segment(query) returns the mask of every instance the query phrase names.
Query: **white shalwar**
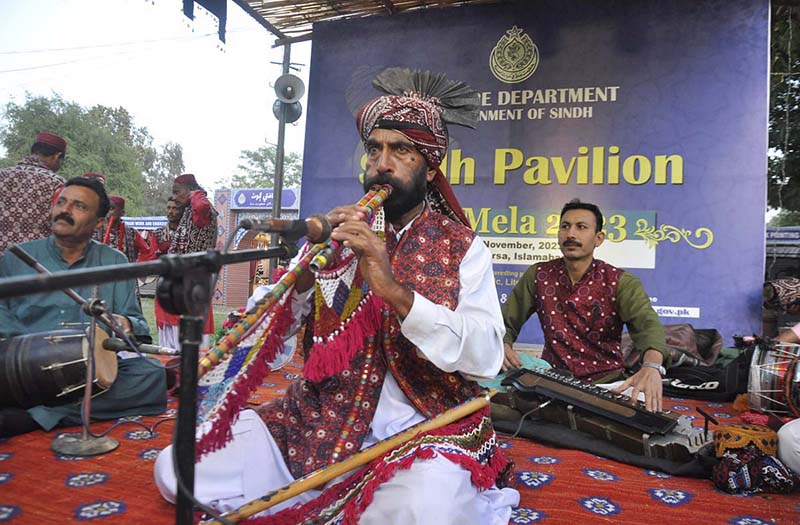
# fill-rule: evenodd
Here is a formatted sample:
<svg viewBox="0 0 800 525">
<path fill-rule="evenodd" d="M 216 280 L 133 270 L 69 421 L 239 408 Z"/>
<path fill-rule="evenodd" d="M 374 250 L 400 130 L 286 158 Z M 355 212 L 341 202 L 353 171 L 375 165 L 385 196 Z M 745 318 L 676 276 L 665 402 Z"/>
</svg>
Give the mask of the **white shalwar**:
<svg viewBox="0 0 800 525">
<path fill-rule="evenodd" d="M 800 419 L 796 419 L 783 425 L 778 432 L 778 458 L 790 469 L 797 475 L 800 476 Z"/>
<path fill-rule="evenodd" d="M 418 347 L 422 355 L 445 372 L 459 372 L 470 378 L 492 378 L 499 372 L 503 358 L 502 338 L 505 332 L 492 271 L 491 254 L 482 241 L 476 236 L 460 265 L 460 289 L 458 306 L 454 311 L 433 303 L 415 292 L 413 306 L 401 326 L 402 334 Z M 507 525 L 513 507 L 519 504 L 519 493 L 511 488 L 479 490 L 472 485 L 468 471 L 438 455 L 431 460 L 416 460 L 410 469 L 399 471 L 376 491 L 372 502 L 358 522 L 362 525 L 448 525 Z M 244 410 L 233 428 L 234 438 L 226 447 L 205 457 L 195 466 L 195 498 L 222 511 L 230 510 L 294 481 L 265 424 L 253 410 Z M 408 399 L 388 370 L 370 430 L 362 446 L 363 449 L 425 420 Z M 155 467 L 156 484 L 164 497 L 171 502 L 175 501 L 175 480 L 171 462 L 171 447 L 167 447 L 158 457 Z M 275 511 L 317 497 L 319 491 L 310 491 L 270 509 Z M 310 290 L 297 298 L 307 306 L 298 315 L 308 314 Z M 248 308 L 267 293 L 269 289 L 259 288 L 251 299 Z"/>
<path fill-rule="evenodd" d="M 164 325 L 164 327 L 158 329 L 158 340 L 159 346 L 180 350 L 179 325 Z M 202 349 L 208 349 L 210 344 L 210 338 L 209 334 L 203 334 L 200 347 Z"/>
</svg>

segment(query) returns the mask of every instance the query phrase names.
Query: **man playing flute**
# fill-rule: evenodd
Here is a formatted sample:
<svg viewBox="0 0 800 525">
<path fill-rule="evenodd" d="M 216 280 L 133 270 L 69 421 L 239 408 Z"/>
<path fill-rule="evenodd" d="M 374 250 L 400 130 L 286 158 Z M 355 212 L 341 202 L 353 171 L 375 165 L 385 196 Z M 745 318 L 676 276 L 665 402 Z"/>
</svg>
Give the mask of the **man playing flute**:
<svg viewBox="0 0 800 525">
<path fill-rule="evenodd" d="M 225 511 L 281 487 L 313 471 L 338 462 L 363 449 L 480 395 L 481 389 L 474 379 L 495 377 L 502 365 L 504 328 L 488 249 L 470 228 L 462 210 L 439 167 L 449 145 L 445 120 L 467 124 L 469 120 L 447 106 L 448 99 L 420 88 L 411 93 L 412 77 L 420 73 L 392 68 L 379 75 L 374 84 L 389 94 L 366 103 L 357 114 L 357 125 L 367 153 L 365 188 L 388 183 L 393 190 L 371 225 L 366 222 L 367 208 L 343 205 L 327 213 L 334 239 L 344 247 L 324 271 L 299 277 L 292 300 L 298 317 L 310 313 L 303 345 L 305 356 L 304 377 L 290 385 L 285 397 L 242 413 L 233 428 L 234 438 L 224 449 L 209 454 L 196 465 L 195 497 Z M 488 413 L 484 409 L 404 446 L 402 459 L 388 454 L 323 491 L 311 490 L 270 510 L 277 511 L 298 503 L 304 506 L 282 511 L 283 523 L 298 523 L 313 515 L 345 516 L 360 524 L 507 524 L 519 493 L 494 483 L 508 465 L 498 446 Z M 156 464 L 156 482 L 165 498 L 175 501 L 175 482 L 169 450 L 163 451 Z M 467 98 L 472 114 L 477 106 L 477 94 L 461 83 L 455 84 L 462 106 Z"/>
</svg>

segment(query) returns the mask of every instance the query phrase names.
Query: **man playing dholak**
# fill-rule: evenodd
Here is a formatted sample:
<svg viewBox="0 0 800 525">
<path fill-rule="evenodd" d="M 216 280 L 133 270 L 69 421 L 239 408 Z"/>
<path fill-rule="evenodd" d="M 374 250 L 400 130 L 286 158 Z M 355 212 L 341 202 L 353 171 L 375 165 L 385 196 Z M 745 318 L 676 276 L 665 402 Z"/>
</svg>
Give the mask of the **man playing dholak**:
<svg viewBox="0 0 800 525">
<path fill-rule="evenodd" d="M 335 239 L 345 247 L 325 270 L 299 278 L 294 294 L 297 315 L 316 309 L 307 319 L 304 377 L 290 385 L 285 397 L 241 413 L 229 445 L 198 462 L 195 478 L 195 496 L 223 510 L 235 508 L 311 472 L 343 460 L 422 421 L 433 418 L 480 394 L 475 378 L 494 377 L 501 367 L 503 327 L 489 250 L 467 225 L 463 212 L 439 167 L 449 142 L 445 122 L 470 125 L 476 113 L 478 95 L 461 83 L 449 82 L 443 76 L 390 68 L 377 77 L 375 86 L 390 94 L 368 102 L 357 115 L 357 125 L 367 153 L 365 188 L 387 183 L 394 189 L 370 227 L 365 221 L 368 209 L 355 206 L 337 207 L 327 214 Z M 296 523 L 324 513 L 326 524 L 344 518 L 346 522 L 366 524 L 506 524 L 519 498 L 517 491 L 494 484 L 507 465 L 497 443 L 486 408 L 402 445 L 402 454 L 387 454 L 322 491 L 310 490 L 269 510 L 282 512 L 269 518 L 276 523 Z M 175 501 L 175 482 L 169 448 L 158 457 L 154 476 L 165 498 Z M 301 508 L 285 509 L 300 502 Z"/>
<path fill-rule="evenodd" d="M 627 326 L 635 347 L 643 353 L 640 369 L 621 383 L 615 391 L 621 392 L 632 386 L 631 398 L 638 399 L 639 392 L 643 393 L 648 410 L 658 411 L 662 409 L 662 376 L 668 355 L 663 328 L 639 279 L 627 272 L 594 258 L 594 251 L 605 239 L 602 214 L 596 205 L 573 200 L 563 207 L 560 217 L 558 241 L 563 257 L 531 266 L 515 286 L 505 306 L 504 368 L 519 367 L 521 363 L 512 346 L 525 323 L 533 313 L 537 313 L 545 338 L 542 357 L 556 368 L 567 370 L 581 380 L 608 383 L 626 378 L 623 357 L 620 347 L 623 324 Z"/>
<path fill-rule="evenodd" d="M 103 185 L 95 178 L 77 177 L 67 181 L 50 212 L 52 232 L 51 237 L 19 244 L 19 245 L 51 273 L 128 263 L 123 254 L 92 239 L 94 232 L 102 227 L 110 203 Z M 158 361 L 137 357 L 118 360 L 116 378 L 110 388 L 92 400 L 92 418 L 111 419 L 132 415 L 157 415 L 166 410 L 166 389 L 165 374 Z M 61 291 L 0 300 L 0 338 L 63 329 L 63 323 L 88 325 L 90 320 L 79 305 Z M 41 428 L 49 430 L 59 425 L 75 425 L 81 422 L 80 403 L 74 403 L 55 407 L 36 406 L 26 411 L 16 408 L 0 409 L 0 438 Z M 123 328 L 137 336 L 149 336 L 149 329 L 136 298 L 134 280 L 106 283 L 99 287 L 99 296 Z M 0 259 L 0 279 L 37 273 L 9 250 Z M 93 286 L 76 288 L 77 293 L 87 299 L 93 296 Z M 0 406 L 5 406 L 6 400 L 0 400 Z"/>
</svg>

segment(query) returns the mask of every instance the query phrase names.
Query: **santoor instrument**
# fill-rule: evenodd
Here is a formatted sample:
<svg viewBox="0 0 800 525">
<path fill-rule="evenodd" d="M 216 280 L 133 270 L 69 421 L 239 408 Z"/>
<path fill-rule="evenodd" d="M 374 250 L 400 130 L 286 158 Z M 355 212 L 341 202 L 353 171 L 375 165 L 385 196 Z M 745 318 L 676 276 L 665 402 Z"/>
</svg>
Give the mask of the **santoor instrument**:
<svg viewBox="0 0 800 525">
<path fill-rule="evenodd" d="M 687 462 L 702 448 L 713 443 L 713 432 L 706 428 L 694 427 L 688 417 L 666 410 L 659 412 L 649 412 L 639 400 L 634 402 L 627 396 L 582 381 L 562 372 L 552 369 L 519 369 L 508 375 L 501 384 L 509 389 L 511 406 L 522 413 L 529 412 L 545 419 L 606 440 L 632 453 L 648 457 L 661 458 L 677 462 Z"/>
<path fill-rule="evenodd" d="M 225 513 L 221 516 L 231 522 L 236 522 L 261 512 L 302 493 L 318 487 L 379 457 L 413 439 L 423 433 L 428 432 L 458 421 L 488 406 L 489 402 L 495 391 L 488 391 L 483 395 L 466 402 L 447 411 L 433 419 L 422 422 L 370 447 L 359 452 L 340 462 L 313 472 L 293 482 L 258 499 L 245 504 L 237 510 Z M 203 522 L 209 524 L 220 524 L 219 521 Z"/>
</svg>

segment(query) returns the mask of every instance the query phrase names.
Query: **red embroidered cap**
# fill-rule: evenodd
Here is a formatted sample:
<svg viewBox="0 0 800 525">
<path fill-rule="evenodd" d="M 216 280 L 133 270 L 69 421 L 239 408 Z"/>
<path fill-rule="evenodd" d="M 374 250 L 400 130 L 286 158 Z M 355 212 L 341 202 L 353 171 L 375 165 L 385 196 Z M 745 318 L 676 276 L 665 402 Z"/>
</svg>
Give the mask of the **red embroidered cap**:
<svg viewBox="0 0 800 525">
<path fill-rule="evenodd" d="M 38 133 L 37 133 L 35 141 L 37 143 L 42 143 L 50 145 L 56 148 L 63 153 L 65 153 L 67 148 L 67 144 L 65 139 L 53 133 L 43 131 Z"/>
<path fill-rule="evenodd" d="M 174 179 L 174 183 L 184 185 L 197 185 L 196 179 L 193 174 L 186 173 L 188 174 L 183 174 L 179 176 Z"/>
<path fill-rule="evenodd" d="M 109 195 L 109 200 L 113 202 L 120 208 L 124 210 L 125 208 L 125 200 L 122 196 L 116 195 Z"/>
</svg>

